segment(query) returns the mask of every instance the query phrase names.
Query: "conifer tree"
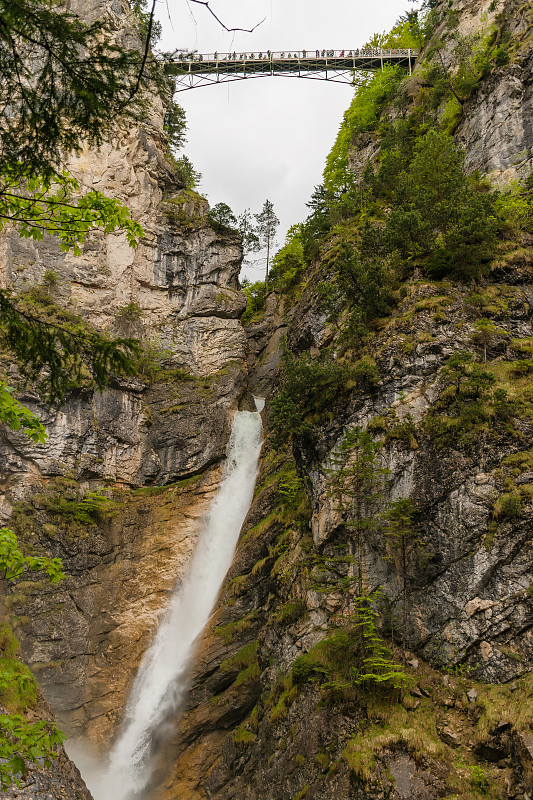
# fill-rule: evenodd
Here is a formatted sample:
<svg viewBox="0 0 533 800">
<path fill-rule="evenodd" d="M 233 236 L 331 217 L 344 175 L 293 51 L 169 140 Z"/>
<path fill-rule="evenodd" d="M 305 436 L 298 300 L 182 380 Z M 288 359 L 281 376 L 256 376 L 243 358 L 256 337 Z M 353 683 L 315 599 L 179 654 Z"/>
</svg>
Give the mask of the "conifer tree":
<svg viewBox="0 0 533 800">
<path fill-rule="evenodd" d="M 257 222 L 257 228 L 256 230 L 261 246 L 266 248 L 267 252 L 266 259 L 266 268 L 265 287 L 268 292 L 268 280 L 270 257 L 270 252 L 274 245 L 276 232 L 279 224 L 279 220 L 274 211 L 274 207 L 272 201 L 266 200 L 260 213 L 255 215 Z"/>
<path fill-rule="evenodd" d="M 402 648 L 405 659 L 409 592 L 408 561 L 413 548 L 421 543 L 419 534 L 414 523 L 414 517 L 416 513 L 416 509 L 411 499 L 400 498 L 390 503 L 384 515 L 386 525 L 385 532 L 389 539 L 392 549 L 399 554 L 399 568 L 402 587 L 403 602 L 402 607 Z"/>
<path fill-rule="evenodd" d="M 377 465 L 378 443 L 374 441 L 369 431 L 363 430 L 360 426 L 356 426 L 346 433 L 339 447 L 331 458 L 334 467 L 328 471 L 332 478 L 330 492 L 335 499 L 337 509 L 341 514 L 347 528 L 355 534 L 358 577 L 357 576 L 358 596 L 363 596 L 367 589 L 364 578 L 364 534 L 376 526 L 376 519 L 372 512 L 373 508 L 381 496 L 381 479 L 389 471 Z"/>
</svg>

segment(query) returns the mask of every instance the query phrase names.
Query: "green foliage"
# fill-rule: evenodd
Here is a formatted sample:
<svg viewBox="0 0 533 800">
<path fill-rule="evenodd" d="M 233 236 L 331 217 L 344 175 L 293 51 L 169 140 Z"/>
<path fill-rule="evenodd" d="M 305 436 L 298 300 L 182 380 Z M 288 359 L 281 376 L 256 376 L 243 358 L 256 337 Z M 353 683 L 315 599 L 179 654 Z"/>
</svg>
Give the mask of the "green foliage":
<svg viewBox="0 0 533 800">
<path fill-rule="evenodd" d="M 431 87 L 429 95 L 433 108 L 437 109 L 443 102 L 447 103 L 452 98 L 461 107 L 483 79 L 487 77 L 494 65 L 500 66 L 508 62 L 508 33 L 502 31 L 499 35 L 494 27 L 486 33 L 479 31 L 463 35 L 456 30 L 447 37 L 446 46 L 444 39 L 433 45 L 426 55 L 427 62 L 426 79 Z M 452 54 L 453 59 L 451 67 L 447 67 L 440 51 L 451 42 L 453 43 Z"/>
<path fill-rule="evenodd" d="M 15 714 L 11 715 L 1 714 L 0 719 L 0 785 L 3 789 L 7 789 L 14 783 L 20 785 L 18 776 L 26 777 L 28 764 L 49 768 L 57 756 L 55 749 L 65 738 L 55 724 L 44 721 L 30 723 L 21 716 Z"/>
<path fill-rule="evenodd" d="M 103 519 L 105 515 L 114 505 L 112 500 L 96 491 L 90 491 L 80 497 L 71 499 L 62 495 L 54 496 L 42 496 L 41 501 L 46 510 L 50 513 L 56 516 L 61 517 L 68 521 L 74 522 L 82 526 L 91 526 L 95 525 Z"/>
<path fill-rule="evenodd" d="M 190 159 L 185 154 L 179 158 L 174 159 L 174 165 L 178 179 L 186 189 L 195 189 L 200 183 L 202 176 L 198 171 L 196 171 Z"/>
<path fill-rule="evenodd" d="M 455 397 L 457 398 L 461 395 L 478 399 L 495 383 L 495 378 L 494 374 L 486 370 L 479 364 L 475 363 L 472 355 L 466 351 L 456 351 L 448 360 L 442 371 L 442 375 L 447 383 L 454 386 L 455 390 Z"/>
<path fill-rule="evenodd" d="M 171 100 L 166 109 L 163 126 L 169 141 L 169 146 L 175 150 L 181 149 L 186 141 L 186 117 L 185 110 L 175 101 Z"/>
<path fill-rule="evenodd" d="M 352 681 L 354 685 L 372 688 L 386 687 L 400 689 L 408 681 L 408 677 L 400 665 L 395 662 L 391 652 L 379 635 L 377 625 L 378 614 L 372 605 L 380 596 L 377 591 L 370 595 L 356 598 L 357 609 L 352 622 L 355 637 L 360 639 L 362 652 L 362 658 L 359 664 L 352 668 Z"/>
<path fill-rule="evenodd" d="M 455 392 L 456 396 L 460 394 L 462 384 L 466 379 L 470 373 L 474 359 L 472 354 L 469 351 L 457 350 L 448 359 L 445 366 L 442 370 L 442 376 L 447 383 L 455 386 Z"/>
<path fill-rule="evenodd" d="M 531 374 L 533 371 L 533 359 L 521 359 L 513 362 L 512 370 L 514 375 L 521 377 Z"/>
<path fill-rule="evenodd" d="M 445 388 L 438 401 L 425 419 L 423 427 L 435 447 L 472 446 L 478 440 L 481 431 L 508 429 L 511 418 L 517 413 L 517 405 L 509 397 L 506 389 L 497 384 L 497 376 L 483 365 L 475 362 L 472 354 L 466 351 L 456 351 L 449 359 L 441 373 L 444 379 Z"/>
<path fill-rule="evenodd" d="M 481 793 L 486 794 L 488 789 L 487 776 L 483 768 L 478 765 L 471 765 L 470 768 L 470 772 L 471 780 L 473 787 L 481 792 Z"/>
<path fill-rule="evenodd" d="M 399 48 L 407 48 L 416 49 L 420 48 L 423 39 L 422 20 L 421 16 L 417 10 L 413 12 L 408 12 L 396 22 L 394 26 L 390 31 L 381 33 L 374 34 L 369 41 L 365 44 L 363 49 L 386 48 L 394 49 Z"/>
<path fill-rule="evenodd" d="M 129 0 L 130 7 L 137 20 L 139 32 L 144 41 L 148 36 L 151 16 L 149 11 L 148 0 Z M 161 24 L 158 20 L 152 19 L 150 43 L 153 47 L 160 39 L 162 32 L 162 28 Z"/>
<path fill-rule="evenodd" d="M 292 681 L 295 686 L 301 686 L 309 682 L 316 680 L 322 680 L 330 674 L 328 667 L 319 660 L 313 652 L 298 657 L 293 663 L 291 670 L 291 675 Z"/>
<path fill-rule="evenodd" d="M 487 347 L 493 340 L 495 338 L 499 336 L 508 336 L 507 332 L 503 329 L 495 325 L 491 320 L 484 318 L 477 320 L 474 324 L 474 331 L 473 340 L 483 348 L 484 358 L 483 360 L 486 364 L 487 356 Z"/>
<path fill-rule="evenodd" d="M 259 237 L 249 209 L 246 209 L 237 219 L 237 227 L 242 239 L 243 251 L 245 256 L 252 252 L 258 252 L 261 247 Z"/>
<path fill-rule="evenodd" d="M 132 301 L 132 302 L 118 308 L 116 313 L 116 317 L 127 322 L 136 322 L 142 319 L 143 315 L 143 311 L 138 304 Z"/>
<path fill-rule="evenodd" d="M 499 194 L 496 203 L 496 207 L 498 215 L 511 234 L 523 230 L 531 232 L 533 229 L 533 193 L 530 188 L 524 187 L 515 182 L 507 191 Z"/>
<path fill-rule="evenodd" d="M 28 667 L 16 659 L 4 657 L 0 657 L 0 705 L 11 712 L 18 713 L 25 711 L 29 708 L 35 707 L 37 699 L 37 686 L 34 678 Z"/>
<path fill-rule="evenodd" d="M 331 359 L 326 355 L 313 359 L 306 353 L 297 358 L 285 347 L 282 364 L 283 374 L 281 387 L 271 404 L 271 423 L 275 440 L 281 443 L 292 435 L 301 435 L 308 431 L 311 419 L 317 418 L 327 410 L 331 409 L 332 405 L 345 390 L 351 377 L 351 370 L 348 365 Z"/>
<path fill-rule="evenodd" d="M 255 664 L 257 659 L 258 641 L 256 640 L 246 645 L 242 648 L 231 658 L 223 661 L 220 666 L 220 669 L 227 671 L 234 669 L 240 669 L 247 668 Z"/>
<path fill-rule="evenodd" d="M 262 247 L 272 247 L 279 222 L 275 213 L 273 203 L 267 199 L 264 203 L 261 212 L 254 215 L 256 220 L 256 231 Z"/>
<path fill-rule="evenodd" d="M 42 288 L 36 287 L 16 297 L 5 290 L 0 290 L 0 342 L 5 350 L 10 351 L 17 359 L 22 376 L 50 402 L 59 402 L 68 391 L 79 386 L 103 388 L 112 373 L 132 374 L 135 370 L 135 357 L 140 351 L 138 343 L 131 339 L 112 339 L 92 328 L 79 317 L 66 311 L 57 305 Z M 4 393 L 2 397 L 6 401 L 10 400 Z"/>
<path fill-rule="evenodd" d="M 486 269 L 494 250 L 497 230 L 494 195 L 474 179 L 469 179 L 464 171 L 464 154 L 454 143 L 450 135 L 430 129 L 425 135 L 416 141 L 411 162 L 396 191 L 394 205 L 388 219 L 384 235 L 387 251 L 397 250 L 403 258 L 427 257 L 427 272 L 431 277 L 440 279 L 449 274 L 461 279 L 477 278 Z"/>
<path fill-rule="evenodd" d="M 380 382 L 381 378 L 377 364 L 371 356 L 367 355 L 362 357 L 354 362 L 352 369 L 352 378 L 359 384 L 361 384 L 367 388 L 376 386 Z"/>
<path fill-rule="evenodd" d="M 285 292 L 294 286 L 299 280 L 303 272 L 305 266 L 303 242 L 302 236 L 303 230 L 303 224 L 298 224 L 290 227 L 287 233 L 284 245 L 273 258 L 269 278 L 270 286 L 278 291 Z"/>
<path fill-rule="evenodd" d="M 59 281 L 59 275 L 55 270 L 51 269 L 46 269 L 43 274 L 42 281 L 43 285 L 49 289 L 52 287 L 57 285 Z"/>
<path fill-rule="evenodd" d="M 232 736 L 233 742 L 238 745 L 247 745 L 251 744 L 256 740 L 257 736 L 256 734 L 242 726 L 239 726 L 233 731 Z"/>
<path fill-rule="evenodd" d="M 258 281 L 250 284 L 245 278 L 241 285 L 247 299 L 247 306 L 243 315 L 240 320 L 244 326 L 249 324 L 258 315 L 262 312 L 265 307 L 266 299 L 266 289 L 264 281 Z"/>
<path fill-rule="evenodd" d="M 17 538 L 13 532 L 4 527 L 0 529 L 0 569 L 4 574 L 5 579 L 12 580 L 20 576 L 27 569 L 32 572 L 44 571 L 51 583 L 57 583 L 66 577 L 63 571 L 62 559 L 56 558 L 51 559 L 47 557 L 25 556 L 19 548 Z"/>
<path fill-rule="evenodd" d="M 402 68 L 395 66 L 385 65 L 383 69 L 372 74 L 368 74 L 361 78 L 355 97 L 345 115 L 335 143 L 327 159 L 324 174 L 324 182 L 325 188 L 334 191 L 345 184 L 348 174 L 348 154 L 350 145 L 355 135 L 367 131 L 374 130 L 378 125 L 386 104 L 392 100 L 396 95 L 403 76 Z"/>
<path fill-rule="evenodd" d="M 45 428 L 39 420 L 37 416 L 13 397 L 13 389 L 0 382 L 0 421 L 7 424 L 11 429 L 16 431 L 21 430 L 35 443 L 44 443 L 46 436 Z"/>
<path fill-rule="evenodd" d="M 96 229 L 109 233 L 119 230 L 124 231 L 130 245 L 135 246 L 143 232 L 141 225 L 133 221 L 129 210 L 121 201 L 109 198 L 95 190 L 81 192 L 77 181 L 65 172 L 55 174 L 49 179 L 26 171 L 22 176 L 20 169 L 7 168 L 0 175 L 0 231 L 8 222 L 13 224 L 21 237 L 42 241 L 47 234 L 57 237 L 61 252 L 73 251 L 76 256 L 81 254 L 83 244 L 90 232 Z"/>
<path fill-rule="evenodd" d="M 270 260 L 270 253 L 274 246 L 277 229 L 279 225 L 279 220 L 275 213 L 273 203 L 267 199 L 264 203 L 263 207 L 260 213 L 254 215 L 256 220 L 256 227 L 255 232 L 258 238 L 260 247 L 266 248 L 266 275 L 265 284 L 268 290 L 268 284 Z"/>
<path fill-rule="evenodd" d="M 19 642 L 14 635 L 11 627 L 8 622 L 5 621 L 0 624 L 0 651 L 3 657 L 10 659 L 14 658 L 17 654 L 20 648 Z"/>
<path fill-rule="evenodd" d="M 513 492 L 502 494 L 496 501 L 493 512 L 496 519 L 509 520 L 517 519 L 522 516 L 523 510 L 522 502 L 519 494 L 513 491 Z"/>
<path fill-rule="evenodd" d="M 234 230 L 237 228 L 237 220 L 230 207 L 226 203 L 220 202 L 210 209 L 208 216 L 210 222 L 217 231 L 223 231 L 227 229 Z"/>
<path fill-rule="evenodd" d="M 127 52 L 113 42 L 116 36 L 106 16 L 91 25 L 84 24 L 78 16 L 44 0 L 1 0 L 0 5 L 0 70 L 2 74 L 0 101 L 3 111 L 0 123 L 2 146 L 0 158 L 0 175 L 15 182 L 40 175 L 45 184 L 58 173 L 54 170 L 66 153 L 79 150 L 84 142 L 99 145 L 110 131 L 115 130 L 117 117 L 128 114 L 132 117 L 139 113 L 139 103 L 133 101 L 142 57 L 136 46 Z"/>
<path fill-rule="evenodd" d="M 276 612 L 274 616 L 275 620 L 282 625 L 289 625 L 295 622 L 305 614 L 307 610 L 307 606 L 304 600 L 298 599 L 293 601 L 289 601 L 283 604 Z"/>
<path fill-rule="evenodd" d="M 390 312 L 395 302 L 391 290 L 391 280 L 382 259 L 365 257 L 351 244 L 345 240 L 341 240 L 337 256 L 334 262 L 334 267 L 337 274 L 337 284 L 343 299 L 350 309 L 349 319 L 345 329 L 345 340 L 362 339 L 368 332 L 368 326 L 371 321 Z"/>
<path fill-rule="evenodd" d="M 257 612 L 255 611 L 250 612 L 240 619 L 222 626 L 221 625 L 217 626 L 214 630 L 215 635 L 220 636 L 224 644 L 229 644 L 238 636 L 253 626 L 257 618 Z"/>
<path fill-rule="evenodd" d="M 16 713 L 0 715 L 0 787 L 7 788 L 14 782 L 19 785 L 18 775 L 26 776 L 27 763 L 49 767 L 52 760 L 56 758 L 55 746 L 63 741 L 64 737 L 55 724 L 42 721 L 35 723 L 29 722 Z M 25 711 L 36 704 L 37 690 L 35 680 L 27 667 L 14 658 L 18 649 L 18 643 L 6 622 L 0 626 L 0 704 L 11 712 Z M 46 557 L 25 556 L 19 548 L 15 533 L 3 527 L 0 531 L 0 569 L 8 581 L 20 577 L 26 569 L 34 572 L 43 570 L 52 584 L 66 577 L 62 569 L 62 562 L 59 558 L 50 559 Z"/>
<path fill-rule="evenodd" d="M 294 686 L 301 687 L 310 682 L 319 682 L 327 693 L 353 690 L 359 687 L 366 692 L 373 692 L 381 688 L 398 689 L 409 679 L 400 665 L 396 664 L 391 653 L 379 635 L 377 625 L 378 615 L 372 606 L 379 598 L 379 593 L 375 592 L 370 595 L 355 598 L 355 610 L 348 626 L 335 631 L 293 662 L 291 670 L 291 679 Z"/>
</svg>

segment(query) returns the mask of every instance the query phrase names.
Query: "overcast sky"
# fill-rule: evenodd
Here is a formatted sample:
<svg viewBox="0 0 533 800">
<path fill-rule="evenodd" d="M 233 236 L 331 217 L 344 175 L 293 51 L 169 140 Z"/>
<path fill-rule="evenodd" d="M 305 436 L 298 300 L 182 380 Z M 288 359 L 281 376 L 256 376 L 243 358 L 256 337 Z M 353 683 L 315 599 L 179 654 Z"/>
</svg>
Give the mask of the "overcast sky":
<svg viewBox="0 0 533 800">
<path fill-rule="evenodd" d="M 257 214 L 267 198 L 272 201 L 281 223 L 277 241 L 281 245 L 288 226 L 304 220 L 308 213 L 306 206 L 315 185 L 321 183 L 325 159 L 333 144 L 343 115 L 354 95 L 351 86 L 322 81 L 282 77 L 264 77 L 188 90 L 175 97 L 186 111 L 188 123 L 188 142 L 184 150 L 203 177 L 199 189 L 212 205 L 225 201 L 237 215 L 247 207 Z M 163 50 L 184 48 L 207 52 L 349 49 L 362 46 L 374 33 L 389 29 L 409 5 L 407 0 L 243 0 L 210 0 L 210 6 L 228 27 L 250 28 L 265 17 L 264 22 L 252 33 L 225 33 L 204 7 L 182 0 L 159 0 L 158 16 L 163 26 L 163 37 L 158 47 Z M 263 277 L 264 266 L 243 269 L 253 281 Z"/>
</svg>

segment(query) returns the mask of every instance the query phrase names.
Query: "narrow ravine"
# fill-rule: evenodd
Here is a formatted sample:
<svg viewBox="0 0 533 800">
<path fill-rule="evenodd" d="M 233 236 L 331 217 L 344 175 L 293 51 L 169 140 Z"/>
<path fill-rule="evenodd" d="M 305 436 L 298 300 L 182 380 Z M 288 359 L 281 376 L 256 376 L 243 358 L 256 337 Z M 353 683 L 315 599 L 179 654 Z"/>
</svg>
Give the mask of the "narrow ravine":
<svg viewBox="0 0 533 800">
<path fill-rule="evenodd" d="M 78 758 L 78 765 L 95 800 L 127 800 L 146 798 L 152 773 L 154 753 L 153 742 L 170 716 L 178 711 L 187 687 L 185 672 L 192 655 L 195 641 L 207 622 L 226 574 L 231 564 L 241 528 L 252 499 L 262 441 L 262 426 L 260 413 L 263 401 L 257 399 L 258 412 L 238 411 L 234 418 L 223 479 L 213 502 L 188 571 L 183 581 L 176 587 L 170 606 L 140 667 L 132 688 L 120 733 L 111 750 L 107 763 L 96 769 L 87 766 Z"/>
</svg>

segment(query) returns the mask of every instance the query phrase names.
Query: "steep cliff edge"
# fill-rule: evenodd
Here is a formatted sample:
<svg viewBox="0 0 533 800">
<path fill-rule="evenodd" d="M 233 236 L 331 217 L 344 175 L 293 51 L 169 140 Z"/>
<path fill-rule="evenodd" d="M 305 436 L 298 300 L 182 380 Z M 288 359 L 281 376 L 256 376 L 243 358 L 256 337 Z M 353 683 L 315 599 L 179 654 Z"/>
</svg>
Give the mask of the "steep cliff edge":
<svg viewBox="0 0 533 800">
<path fill-rule="evenodd" d="M 30 390 L 21 399 L 39 415 L 47 429 L 45 445 L 35 445 L 23 434 L 0 425 L 1 478 L 0 522 L 10 525 L 27 551 L 62 556 L 68 579 L 58 587 L 26 580 L 2 586 L 3 607 L 21 642 L 23 659 L 30 665 L 68 736 L 86 735 L 97 747 L 107 746 L 120 720 L 131 682 L 170 593 L 186 567 L 219 478 L 233 413 L 246 389 L 245 335 L 239 319 L 246 303 L 237 281 L 243 254 L 239 235 L 229 230 L 214 229 L 209 220 L 207 200 L 183 185 L 168 152 L 163 103 L 155 92 L 142 123 L 122 129 L 97 151 L 85 150 L 68 165 L 81 185 L 95 188 L 126 203 L 145 232 L 137 248 L 131 248 L 123 234 L 90 234 L 80 257 L 60 253 L 53 236 L 37 243 L 4 232 L 0 244 L 0 285 L 11 288 L 35 310 L 66 325 L 74 319 L 116 335 L 139 337 L 145 350 L 136 378 L 113 379 L 102 394 L 84 390 L 72 392 L 59 409 L 47 409 Z M 83 18 L 113 15 L 119 35 L 135 39 L 135 20 L 125 2 L 73 6 Z M 3 357 L 2 368 L 11 381 L 17 379 L 14 367 Z"/>
<path fill-rule="evenodd" d="M 266 409 L 270 441 L 234 565 L 191 674 L 192 688 L 176 739 L 165 755 L 175 769 L 161 779 L 158 800 L 178 795 L 189 800 L 269 797 L 284 800 L 339 798 L 529 798 L 533 788 L 531 719 L 526 709 L 531 690 L 533 601 L 530 444 L 532 435 L 531 366 L 533 247 L 530 210 L 526 224 L 505 225 L 479 242 L 479 251 L 493 235 L 492 253 L 467 277 L 457 275 L 466 262 L 444 235 L 436 245 L 439 261 L 422 248 L 383 258 L 382 230 L 402 241 L 388 220 L 395 218 L 395 186 L 410 168 L 413 130 L 420 153 L 424 134 L 439 124 L 463 147 L 466 173 L 478 169 L 500 187 L 529 177 L 532 165 L 531 102 L 531 9 L 526 3 L 433 3 L 424 54 L 412 77 L 366 89 L 366 106 L 347 117 L 355 126 L 349 153 L 336 151 L 329 175 L 337 168 L 343 182 L 315 193 L 315 211 L 290 253 L 304 252 L 298 279 L 280 272 L 273 281 L 284 302 L 275 311 L 272 294 L 264 316 L 249 326 L 251 383 L 264 386 L 269 374 L 275 388 Z M 390 646 L 383 663 L 403 664 L 404 691 L 361 677 L 379 650 L 361 646 L 361 631 L 375 635 L 358 584 L 358 564 L 364 595 L 374 594 L 375 623 Z M 409 501 L 415 510 L 404 556 L 386 521 L 395 501 Z M 355 475 L 357 431 L 368 432 L 373 448 L 370 484 Z M 383 261 L 400 275 L 386 297 L 380 279 Z M 350 480 L 365 487 L 358 528 L 356 490 Z M 344 157 L 355 175 L 355 190 L 342 170 Z M 347 501 L 334 482 L 343 468 Z M 404 211 L 417 210 L 405 188 Z M 427 170 L 445 173 L 446 167 L 435 161 Z M 385 196 L 385 210 L 373 201 L 379 191 Z M 403 215 L 403 228 L 415 230 L 413 219 Z M 404 663 L 400 646 L 405 636 L 408 653 Z M 280 336 L 286 335 L 285 356 L 280 351 Z M 362 308 L 353 299 L 367 291 Z M 401 616 L 407 602 L 406 630 Z"/>
<path fill-rule="evenodd" d="M 533 787 L 533 750 L 530 711 L 532 660 L 532 374 L 533 233 L 522 191 L 489 209 L 490 187 L 479 177 L 464 179 L 463 162 L 448 137 L 465 146 L 465 171 L 478 169 L 500 184 L 527 179 L 531 170 L 531 8 L 516 2 L 464 2 L 432 3 L 423 57 L 412 77 L 388 72 L 360 91 L 367 105 L 352 112 L 349 150 L 336 151 L 325 186 L 287 273 L 279 272 L 263 318 L 249 326 L 250 386 L 272 390 L 265 416 L 269 434 L 258 483 L 236 557 L 191 671 L 191 689 L 173 741 L 162 743 L 154 796 L 161 800 L 334 799 L 530 798 Z M 3 599 L 28 659 L 70 735 L 86 737 L 102 751 L 117 727 L 131 680 L 176 576 L 181 577 L 214 489 L 232 410 L 245 390 L 244 335 L 237 319 L 243 304 L 237 289 L 239 241 L 206 225 L 204 200 L 171 184 L 157 108 L 154 123 L 77 164 L 135 207 L 148 236 L 134 254 L 119 237 L 96 238 L 79 261 L 6 240 L 7 281 L 39 283 L 48 265 L 64 277 L 60 284 L 34 296 L 76 306 L 91 322 L 154 340 L 148 378 L 114 383 L 103 396 L 77 395 L 58 413 L 43 411 L 51 436 L 46 448 L 33 448 L 14 434 L 5 434 L 5 516 L 27 546 L 63 557 L 70 578 L 58 589 L 21 581 Z M 441 145 L 455 170 L 439 197 L 431 226 L 410 193 L 409 179 L 420 189 L 424 141 Z M 395 501 L 411 501 L 403 527 L 393 527 L 390 514 Z M 357 451 L 366 448 L 368 470 L 357 467 Z"/>
</svg>

